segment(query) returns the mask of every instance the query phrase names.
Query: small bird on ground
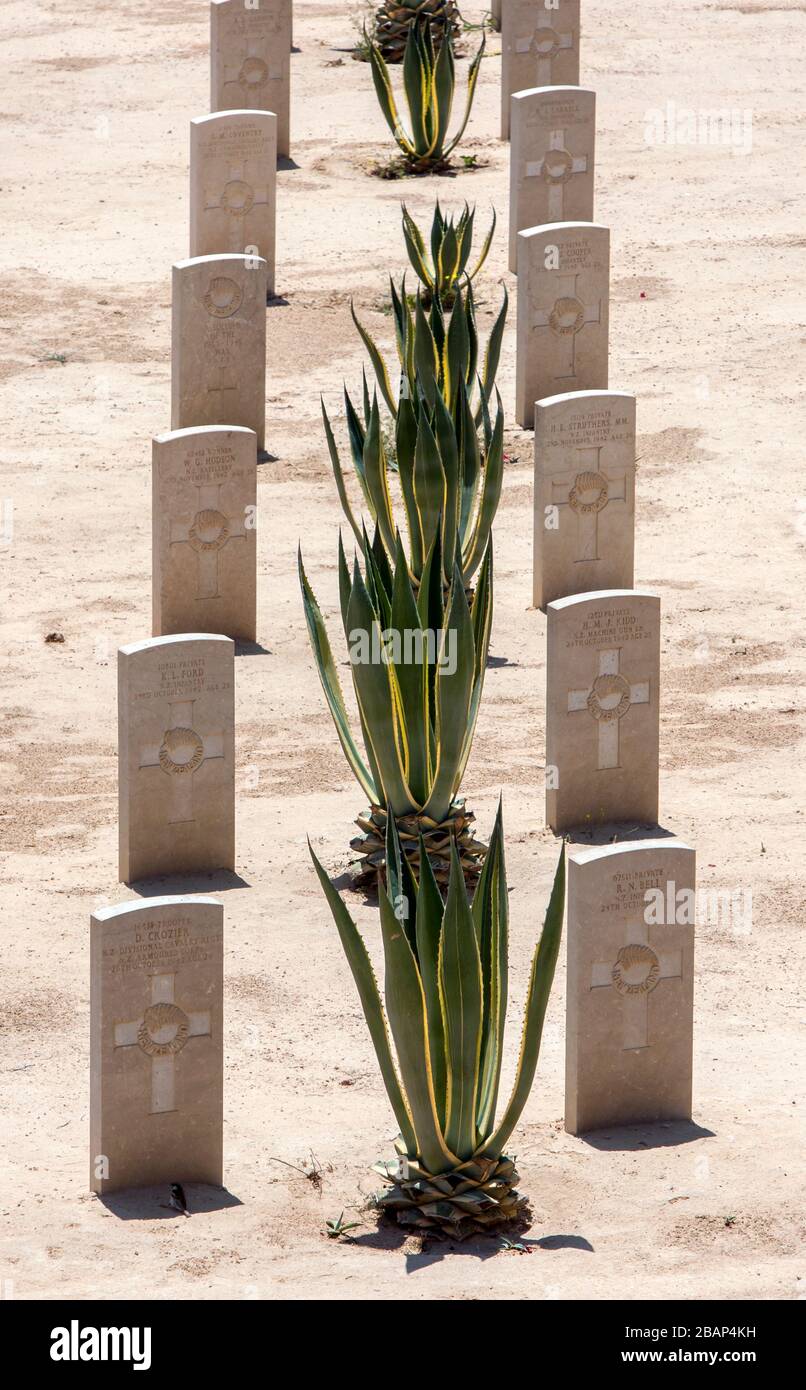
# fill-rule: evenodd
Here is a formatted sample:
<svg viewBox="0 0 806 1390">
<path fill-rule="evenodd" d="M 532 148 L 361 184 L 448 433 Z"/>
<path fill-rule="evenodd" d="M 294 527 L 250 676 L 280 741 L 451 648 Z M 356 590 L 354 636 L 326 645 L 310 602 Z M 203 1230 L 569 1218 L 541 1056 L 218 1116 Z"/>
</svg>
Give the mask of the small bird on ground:
<svg viewBox="0 0 806 1390">
<path fill-rule="evenodd" d="M 181 1184 L 177 1183 L 172 1183 L 170 1189 L 170 1206 L 189 1218 L 191 1214 L 189 1211 L 184 1190 Z"/>
</svg>

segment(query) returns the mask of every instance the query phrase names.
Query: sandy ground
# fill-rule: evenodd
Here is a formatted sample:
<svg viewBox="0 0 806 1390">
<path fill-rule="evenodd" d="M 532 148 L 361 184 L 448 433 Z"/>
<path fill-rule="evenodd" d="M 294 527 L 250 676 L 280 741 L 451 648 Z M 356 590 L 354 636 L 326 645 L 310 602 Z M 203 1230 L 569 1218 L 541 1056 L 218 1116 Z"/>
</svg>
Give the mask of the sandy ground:
<svg viewBox="0 0 806 1390">
<path fill-rule="evenodd" d="M 662 823 L 697 846 L 702 886 L 754 891 L 752 931 L 721 922 L 699 929 L 695 1015 L 695 1123 L 572 1138 L 562 1130 L 564 969 L 555 983 L 537 1083 L 513 1146 L 535 1214 L 529 1257 L 479 1244 L 421 1252 L 355 1212 L 375 1183 L 368 1164 L 389 1151 L 394 1129 L 345 960 L 304 850 L 306 832 L 336 877 L 346 870 L 352 816 L 363 808 L 325 710 L 304 629 L 294 561 L 300 532 L 310 576 L 329 614 L 335 613 L 338 508 L 317 413 L 320 390 L 337 409 L 342 378 L 358 383 L 362 355 L 347 312 L 351 294 L 387 343 L 391 321 L 378 311 L 387 273 L 403 270 L 399 197 L 424 217 L 438 195 L 498 207 L 502 224 L 478 295 L 488 324 L 506 274 L 507 148 L 498 143 L 499 40 L 491 41 L 465 146 L 484 166 L 454 179 L 381 183 L 363 169 L 390 150 L 366 69 L 333 51 L 352 34 L 346 7 L 309 0 L 296 4 L 292 166 L 279 175 L 278 305 L 269 310 L 267 393 L 271 462 L 260 466 L 260 651 L 237 659 L 238 875 L 146 885 L 144 891 L 219 891 L 226 905 L 226 1196 L 197 1190 L 193 1220 L 174 1219 L 152 1192 L 105 1205 L 88 1194 L 88 915 L 94 907 L 134 896 L 116 881 L 116 647 L 150 635 L 150 437 L 169 426 L 170 263 L 187 255 L 187 121 L 207 111 L 207 7 L 201 0 L 7 1 L 0 8 L 4 38 L 3 316 L 2 497 L 14 501 L 13 542 L 2 549 L 2 1048 L 3 1130 L 0 1277 L 6 1296 L 345 1299 L 803 1298 L 803 1030 L 797 1030 L 803 942 L 804 557 L 806 506 L 802 445 L 803 184 L 795 181 L 804 128 L 803 3 L 584 2 L 582 81 L 598 90 L 597 219 L 612 227 L 611 386 L 637 393 L 640 425 L 636 581 L 663 594 Z M 495 652 L 465 790 L 486 830 L 504 788 L 512 907 L 513 1000 L 518 1011 L 556 851 L 542 814 L 545 618 L 531 609 L 531 436 L 510 427 L 505 489 L 497 525 Z M 645 111 L 667 103 L 752 111 L 753 150 L 645 143 Z M 352 1244 L 327 1241 L 323 1222 L 341 1212 L 364 1223 Z M 510 421 L 514 404 L 514 311 L 499 377 Z M 350 895 L 375 952 L 374 911 Z M 300 1172 L 313 1155 L 322 1173 L 317 1184 Z M 510 1026 L 510 1075 L 519 1025 Z"/>
</svg>

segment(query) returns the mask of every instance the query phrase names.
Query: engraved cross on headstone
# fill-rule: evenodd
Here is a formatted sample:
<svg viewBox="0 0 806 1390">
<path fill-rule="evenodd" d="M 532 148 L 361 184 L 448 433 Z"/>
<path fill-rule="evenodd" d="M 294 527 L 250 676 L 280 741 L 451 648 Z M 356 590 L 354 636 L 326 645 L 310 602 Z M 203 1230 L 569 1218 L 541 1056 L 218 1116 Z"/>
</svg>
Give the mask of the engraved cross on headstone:
<svg viewBox="0 0 806 1390">
<path fill-rule="evenodd" d="M 193 821 L 193 774 L 205 761 L 224 757 L 224 734 L 221 730 L 201 737 L 193 727 L 193 708 L 195 700 L 171 702 L 168 726 L 159 745 L 147 745 L 141 750 L 139 769 L 158 767 L 170 777 L 170 813 L 169 824 L 176 825 Z"/>
<path fill-rule="evenodd" d="M 223 421 L 228 418 L 227 407 L 227 398 L 229 394 L 238 391 L 238 383 L 232 379 L 232 372 L 228 372 L 221 366 L 218 375 L 218 379 L 207 385 L 206 392 L 208 397 L 213 394 L 217 394 L 220 399 L 216 404 L 215 415 L 217 420 Z"/>
<path fill-rule="evenodd" d="M 193 515 L 172 520 L 170 545 L 189 544 L 197 556 L 197 600 L 219 597 L 219 553 L 231 540 L 246 539 L 245 517 L 231 517 L 222 511 L 220 505 L 220 484 L 197 485 L 198 507 Z"/>
<path fill-rule="evenodd" d="M 578 273 L 559 276 L 557 280 L 557 296 L 551 309 L 533 309 L 532 331 L 548 328 L 558 339 L 565 339 L 568 345 L 567 362 L 563 365 L 568 369 L 557 373 L 557 379 L 574 378 L 576 374 L 576 337 L 589 324 L 601 322 L 601 300 L 594 306 L 585 306 L 577 295 L 577 282 L 579 277 Z"/>
<path fill-rule="evenodd" d="M 573 32 L 560 33 L 554 27 L 550 13 L 543 11 L 536 20 L 533 31 L 530 35 L 515 39 L 515 53 L 522 54 L 532 53 L 537 60 L 535 85 L 542 86 L 552 85 L 552 66 L 553 60 L 559 50 L 571 48 L 573 44 Z"/>
<path fill-rule="evenodd" d="M 284 66 L 281 60 L 272 56 L 265 58 L 265 34 L 257 38 L 248 38 L 243 52 L 224 66 L 224 91 L 231 86 L 237 87 L 238 92 L 232 95 L 238 98 L 233 103 L 233 110 L 237 105 L 247 109 L 268 109 L 266 88 L 268 84 L 282 80 L 284 76 Z"/>
<path fill-rule="evenodd" d="M 551 477 L 552 505 L 560 508 L 566 506 L 577 516 L 577 551 L 575 562 L 598 560 L 598 521 L 600 512 L 614 502 L 626 503 L 626 468 L 604 470 L 600 463 L 600 456 L 603 446 L 575 450 L 578 465 L 572 473 Z"/>
<path fill-rule="evenodd" d="M 682 952 L 678 950 L 663 952 L 656 951 L 649 945 L 647 924 L 641 923 L 627 926 L 625 946 L 619 950 L 615 961 L 593 962 L 590 988 L 613 988 L 622 997 L 623 1036 L 622 1050 L 638 1050 L 651 1045 L 649 1041 L 649 996 L 661 980 L 682 979 Z"/>
<path fill-rule="evenodd" d="M 165 1113 L 176 1110 L 175 1085 L 175 1058 L 191 1038 L 211 1035 L 211 1016 L 209 1011 L 184 1012 L 174 1001 L 175 973 L 164 973 L 151 975 L 151 1002 L 139 1019 L 114 1024 L 114 1048 L 136 1046 L 151 1060 L 151 1114 Z"/>
<path fill-rule="evenodd" d="M 246 180 L 244 162 L 230 160 L 227 179 L 224 185 L 205 189 L 204 202 L 204 212 L 220 211 L 228 213 L 228 234 L 226 238 L 230 245 L 220 247 L 221 251 L 240 253 L 244 252 L 243 219 L 256 207 L 269 205 L 269 185 L 252 185 Z"/>
<path fill-rule="evenodd" d="M 589 689 L 568 691 L 568 713 L 586 711 L 598 722 L 598 770 L 613 769 L 619 767 L 619 731 L 620 721 L 634 705 L 648 704 L 650 699 L 650 682 L 630 683 L 620 671 L 620 649 L 602 650 L 598 653 L 598 675 Z"/>
<path fill-rule="evenodd" d="M 562 221 L 564 210 L 564 186 L 574 175 L 586 172 L 588 168 L 587 156 L 574 157 L 565 148 L 565 130 L 550 131 L 548 149 L 541 159 L 533 161 L 526 161 L 525 178 L 542 177 L 548 185 L 548 221 Z"/>
</svg>

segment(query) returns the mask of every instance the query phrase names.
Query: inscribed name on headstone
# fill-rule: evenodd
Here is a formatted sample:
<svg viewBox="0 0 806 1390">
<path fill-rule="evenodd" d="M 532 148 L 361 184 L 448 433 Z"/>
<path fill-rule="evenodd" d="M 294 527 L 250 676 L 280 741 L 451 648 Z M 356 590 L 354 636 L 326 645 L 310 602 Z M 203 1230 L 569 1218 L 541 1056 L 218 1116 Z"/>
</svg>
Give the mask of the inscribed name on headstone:
<svg viewBox="0 0 806 1390">
<path fill-rule="evenodd" d="M 254 641 L 256 637 L 256 561 L 257 465 L 256 436 L 252 430 L 207 426 L 161 434 L 152 443 L 152 596 L 154 636 L 200 631 L 222 633 L 237 640 Z"/>
<path fill-rule="evenodd" d="M 529 88 L 578 84 L 580 69 L 580 0 L 502 0 L 501 15 L 501 139 L 508 140 L 510 135 L 510 101 L 512 94 Z"/>
<path fill-rule="evenodd" d="M 660 598 L 649 593 L 629 590 L 606 590 L 557 600 L 547 605 L 546 821 L 556 831 L 615 822 L 655 825 L 658 819 Z"/>
<path fill-rule="evenodd" d="M 600 589 L 629 589 L 633 587 L 635 460 L 635 397 L 627 393 L 583 391 L 549 397 L 537 402 L 535 420 L 534 485 L 534 573 L 533 602 L 539 609 L 560 598 Z"/>
<path fill-rule="evenodd" d="M 691 1118 L 695 861 L 695 851 L 676 839 L 647 839 L 568 852 L 568 883 L 565 1129 L 574 1134 L 611 1126 Z"/>
<path fill-rule="evenodd" d="M 594 210 L 595 92 L 574 86 L 535 88 L 514 93 L 512 99 L 510 174 L 509 269 L 517 272 L 517 232 L 543 224 L 567 221 L 593 221 Z"/>
<path fill-rule="evenodd" d="M 118 661 L 119 777 L 119 878 L 126 882 L 159 875 L 234 870 L 234 641 L 220 634 L 188 634 L 161 637 L 119 648 Z"/>
<path fill-rule="evenodd" d="M 222 1184 L 223 1071 L 222 1020 L 223 966 L 223 906 L 214 900 L 195 896 L 170 896 L 101 909 L 91 916 L 91 1051 L 90 1188 L 100 1195 L 123 1188 L 187 1182 Z"/>
<path fill-rule="evenodd" d="M 292 40 L 292 0 L 259 0 L 258 4 L 244 0 L 212 0 L 210 13 L 211 111 L 257 110 L 274 112 L 277 118 L 277 153 L 285 158 L 290 152 L 290 64 Z"/>
<path fill-rule="evenodd" d="M 259 450 L 264 447 L 267 265 L 261 257 L 228 254 L 188 259 L 173 266 L 172 301 L 172 392 L 171 425 L 173 430 L 205 425 L 238 425 L 256 431 Z"/>
<path fill-rule="evenodd" d="M 589 222 L 566 222 L 539 226 L 518 232 L 518 292 L 516 345 L 516 419 L 523 428 L 533 428 L 535 400 L 577 390 L 602 390 L 608 387 L 609 282 L 609 229 Z"/>
<path fill-rule="evenodd" d="M 190 121 L 190 258 L 223 253 L 258 255 L 266 261 L 268 293 L 273 295 L 275 287 L 275 246 L 277 118 L 271 111 L 226 111 Z"/>
</svg>

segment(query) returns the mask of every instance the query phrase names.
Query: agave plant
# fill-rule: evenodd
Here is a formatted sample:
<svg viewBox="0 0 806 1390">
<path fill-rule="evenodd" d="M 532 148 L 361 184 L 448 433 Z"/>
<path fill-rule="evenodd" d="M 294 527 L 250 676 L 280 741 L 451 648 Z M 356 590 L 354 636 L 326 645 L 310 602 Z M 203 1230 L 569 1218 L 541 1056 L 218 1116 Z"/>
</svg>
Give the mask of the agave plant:
<svg viewBox="0 0 806 1390">
<path fill-rule="evenodd" d="M 561 852 L 542 932 L 534 953 L 526 998 L 520 1054 L 513 1090 L 500 1118 L 496 1121 L 508 996 L 508 897 L 500 805 L 487 857 L 471 906 L 467 900 L 458 854 L 452 849 L 447 897 L 444 901 L 424 853 L 417 882 L 390 817 L 388 827 L 385 882 L 379 898 L 385 967 L 385 1012 L 364 941 L 312 849 L 312 858 L 333 915 L 355 981 L 388 1096 L 399 1128 L 397 1159 L 374 1165 L 388 1186 L 376 1201 L 380 1209 L 408 1228 L 459 1239 L 505 1226 L 522 1218 L 525 1202 L 516 1189 L 518 1174 L 505 1149 L 526 1103 L 536 1070 L 544 1018 L 560 944 L 565 896 L 565 860 Z"/>
<path fill-rule="evenodd" d="M 410 262 L 423 286 L 426 306 L 436 297 L 444 309 L 450 309 L 461 282 L 469 286 L 487 259 L 496 225 L 496 215 L 493 209 L 493 220 L 473 271 L 466 270 L 472 247 L 475 212 L 466 203 L 458 219 L 444 216 L 437 199 L 429 240 L 430 255 L 423 235 L 404 204 L 402 208 L 404 237 Z"/>
<path fill-rule="evenodd" d="M 483 454 L 462 373 L 453 375 L 447 402 L 433 375 L 427 380 L 428 394 L 418 378 L 415 393 L 401 399 L 395 423 L 395 455 L 397 486 L 392 483 L 390 464 L 382 433 L 377 395 L 365 398 L 363 423 L 345 390 L 346 412 L 352 462 L 363 502 L 390 565 L 394 563 L 401 529 L 395 519 L 393 497 L 401 497 L 408 538 L 408 567 L 414 592 L 418 594 L 433 541 L 439 532 L 443 587 L 449 588 L 457 567 L 463 584 L 469 590 L 488 548 L 491 529 L 500 499 L 503 471 L 503 413 L 499 396 L 494 426 L 484 401 Z M 324 425 L 339 498 L 358 545 L 363 545 L 364 532 L 349 500 L 343 470 L 330 419 L 322 401 Z"/>
<path fill-rule="evenodd" d="M 410 27 L 418 19 L 427 20 L 435 48 L 439 45 L 447 29 L 455 37 L 459 31 L 459 13 L 455 0 L 385 0 L 376 12 L 374 26 L 374 37 L 387 63 L 398 63 L 402 60 Z"/>
<path fill-rule="evenodd" d="M 438 391 L 452 410 L 460 379 L 470 394 L 474 393 L 478 382 L 479 397 L 474 407 L 476 422 L 481 424 L 484 402 L 490 399 L 498 368 L 509 297 L 505 287 L 503 302 L 492 328 L 479 371 L 479 341 L 472 285 L 457 291 L 450 314 L 447 319 L 439 298 L 434 296 L 427 314 L 422 295 L 418 293 L 413 308 L 406 293 L 404 279 L 399 292 L 390 279 L 390 286 L 400 378 L 400 397 L 413 398 L 420 389 L 431 403 Z M 352 317 L 369 355 L 381 395 L 392 416 L 397 416 L 398 404 L 388 367 L 376 343 L 358 319 L 355 309 L 351 304 Z"/>
<path fill-rule="evenodd" d="M 351 728 L 323 616 L 299 557 L 299 573 L 308 630 L 323 689 L 347 761 L 370 802 L 370 811 L 355 820 L 363 834 L 350 842 L 362 865 L 358 883 L 371 884 L 384 862 L 389 813 L 394 817 L 401 839 L 419 863 L 421 843 L 438 879 L 447 880 L 452 842 L 456 844 L 467 880 L 476 879 L 487 847 L 474 838 L 474 818 L 457 795 L 471 749 L 487 663 L 493 600 L 492 553 L 489 543 L 480 567 L 475 593 L 469 604 L 459 564 L 455 563 L 449 592 L 443 590 L 442 526 L 438 515 L 428 538 L 428 549 L 416 596 L 401 539 L 396 537 L 393 567 L 377 532 L 371 544 L 363 537 L 364 575 L 356 558 L 351 576 L 340 538 L 339 551 L 340 604 L 366 758 L 361 753 Z"/>
<path fill-rule="evenodd" d="M 389 71 L 378 44 L 365 34 L 376 93 L 385 119 L 401 151 L 407 171 L 413 173 L 432 173 L 447 168 L 452 153 L 463 136 L 469 119 L 486 41 L 484 37 L 469 69 L 467 99 L 463 118 L 456 134 L 449 140 L 448 133 L 455 88 L 455 64 L 453 38 L 448 30 L 436 53 L 428 21 L 419 17 L 410 24 L 403 60 L 403 83 L 409 114 L 410 130 L 405 129 L 399 115 Z"/>
</svg>

